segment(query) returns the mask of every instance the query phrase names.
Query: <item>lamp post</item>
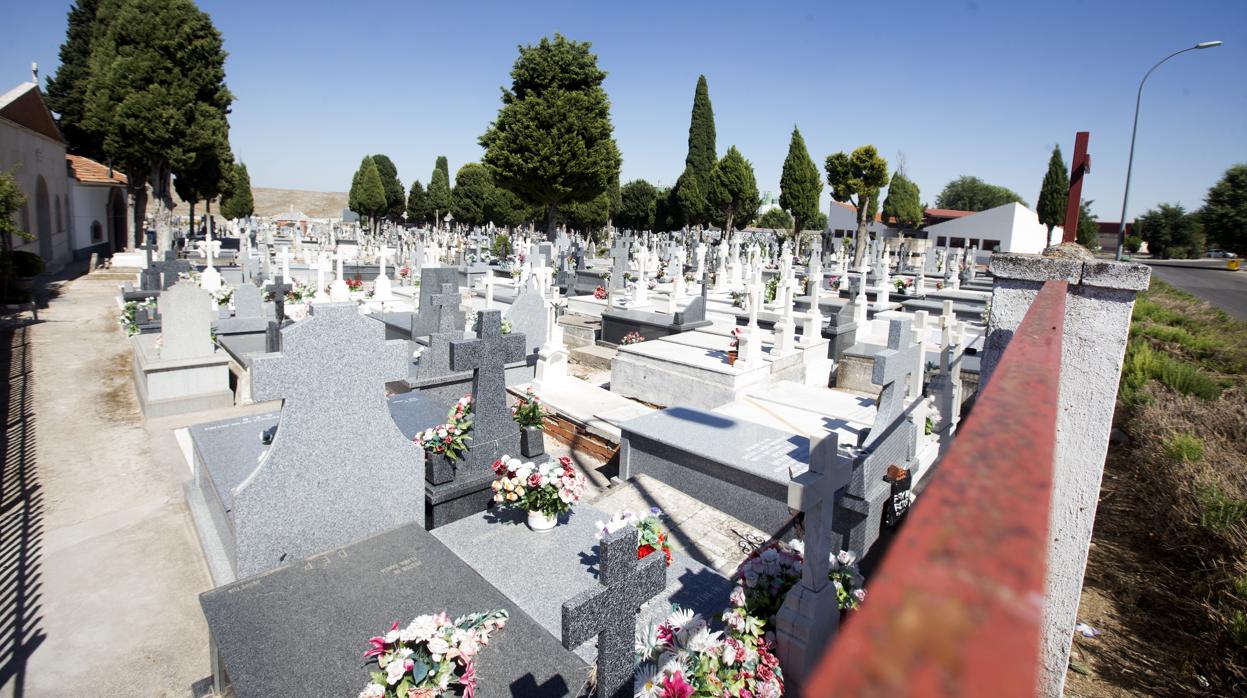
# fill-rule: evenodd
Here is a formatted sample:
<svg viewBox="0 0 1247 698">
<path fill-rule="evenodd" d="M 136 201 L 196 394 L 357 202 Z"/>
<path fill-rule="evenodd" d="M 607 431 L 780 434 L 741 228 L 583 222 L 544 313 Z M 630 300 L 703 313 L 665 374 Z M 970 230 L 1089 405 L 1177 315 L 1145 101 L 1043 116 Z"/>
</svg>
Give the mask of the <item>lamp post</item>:
<svg viewBox="0 0 1247 698">
<path fill-rule="evenodd" d="M 1168 60 L 1180 54 L 1190 51 L 1216 47 L 1222 45 L 1222 40 L 1199 42 L 1195 45 L 1170 54 L 1159 61 L 1149 69 L 1140 83 L 1136 99 L 1136 105 L 1130 150 L 1121 218 L 1119 225 L 1116 260 L 1121 261 L 1123 256 L 1124 238 L 1124 230 L 1126 222 L 1126 212 L 1128 199 L 1133 158 L 1138 122 L 1142 91 L 1145 83 L 1155 69 Z"/>
</svg>

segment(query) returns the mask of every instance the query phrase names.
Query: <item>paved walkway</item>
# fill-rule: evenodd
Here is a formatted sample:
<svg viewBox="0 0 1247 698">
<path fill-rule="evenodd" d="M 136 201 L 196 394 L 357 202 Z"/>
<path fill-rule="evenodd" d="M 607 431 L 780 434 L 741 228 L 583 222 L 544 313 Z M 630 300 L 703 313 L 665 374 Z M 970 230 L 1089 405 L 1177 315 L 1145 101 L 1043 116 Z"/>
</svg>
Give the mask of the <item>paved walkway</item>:
<svg viewBox="0 0 1247 698">
<path fill-rule="evenodd" d="M 0 697 L 67 695 L 114 696 L 188 696 L 191 684 L 209 674 L 207 633 L 196 595 L 211 586 L 179 487 L 183 478 L 165 458 L 153 457 L 154 443 L 145 427 L 132 392 L 129 345 L 114 321 L 116 280 L 82 278 L 61 284 L 60 293 L 40 315 L 40 322 L 3 333 L 0 350 L 9 377 L 4 394 L 7 413 L 0 535 L 3 583 L 0 587 Z"/>
</svg>

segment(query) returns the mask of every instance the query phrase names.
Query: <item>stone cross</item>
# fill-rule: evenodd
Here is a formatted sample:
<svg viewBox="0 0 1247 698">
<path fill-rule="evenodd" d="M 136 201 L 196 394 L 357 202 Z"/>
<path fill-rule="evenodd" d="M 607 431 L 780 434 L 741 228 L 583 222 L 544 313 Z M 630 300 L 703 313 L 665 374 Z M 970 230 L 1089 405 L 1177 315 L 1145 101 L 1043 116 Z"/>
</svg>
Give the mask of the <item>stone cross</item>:
<svg viewBox="0 0 1247 698">
<path fill-rule="evenodd" d="M 636 556 L 638 530 L 631 526 L 626 526 L 604 536 L 599 545 L 599 588 L 590 588 L 563 603 L 562 610 L 562 641 L 565 648 L 573 649 L 597 635 L 597 657 L 595 698 L 624 698 L 632 696 L 634 671 L 633 661 L 637 611 L 646 602 L 666 588 L 666 564 L 663 555 L 649 555 L 639 560 Z"/>
<path fill-rule="evenodd" d="M 777 648 L 786 679 L 796 682 L 804 682 L 820 658 L 825 647 L 836 633 L 840 614 L 836 589 L 829 579 L 830 556 L 836 552 L 833 542 L 836 538 L 832 526 L 836 496 L 850 481 L 852 460 L 838 458 L 838 436 L 833 432 L 823 437 L 810 437 L 809 470 L 793 478 L 788 487 L 788 507 L 802 513 L 804 526 L 804 556 L 801 580 L 788 593 L 776 618 Z"/>
<path fill-rule="evenodd" d="M 453 339 L 450 344 L 451 370 L 456 371 L 474 371 L 472 393 L 474 418 L 472 439 L 479 443 L 491 441 L 506 435 L 516 428 L 507 401 L 505 377 L 505 364 L 525 359 L 526 339 L 523 334 L 514 333 L 503 335 L 501 331 L 501 312 L 496 310 L 483 310 L 478 313 L 477 339 Z"/>
<path fill-rule="evenodd" d="M 383 244 L 379 249 L 377 256 L 379 261 L 379 277 L 386 277 L 386 265 L 389 258 L 393 256 L 394 250 Z"/>
<path fill-rule="evenodd" d="M 922 346 L 912 343 L 912 320 L 906 317 L 890 319 L 887 348 L 875 354 L 872 377 L 872 383 L 883 386 L 877 405 L 876 417 L 870 434 L 863 446 L 868 447 L 881 439 L 901 416 L 905 409 L 905 401 L 909 388 L 910 377 L 915 369 Z"/>
<path fill-rule="evenodd" d="M 294 289 L 292 284 L 286 282 L 286 276 L 278 275 L 269 286 L 273 294 L 276 317 L 279 326 L 284 323 L 285 317 L 285 310 L 284 310 L 286 294 Z"/>
<path fill-rule="evenodd" d="M 909 385 L 907 397 L 912 400 L 922 397 L 925 372 L 925 352 L 923 348 L 925 340 L 927 316 L 927 311 L 916 311 L 913 316 L 912 330 L 913 334 L 913 341 L 918 347 L 916 354 L 916 366 Z"/>
<path fill-rule="evenodd" d="M 460 304 L 460 297 L 454 284 L 442 284 L 440 293 L 430 296 L 430 302 L 437 315 L 437 333 L 446 334 L 463 330 L 463 315 L 457 312 Z"/>
<path fill-rule="evenodd" d="M 611 250 L 610 255 L 612 262 L 611 276 L 608 290 L 612 290 L 622 288 L 626 285 L 623 278 L 624 274 L 628 271 L 628 267 L 630 240 L 626 238 L 622 237 L 617 239 Z"/>
<path fill-rule="evenodd" d="M 330 265 L 323 251 L 319 256 L 314 266 L 317 273 L 317 287 L 314 298 L 315 302 L 321 302 L 328 301 L 329 297 L 325 290 L 325 275 L 330 269 Z"/>
</svg>

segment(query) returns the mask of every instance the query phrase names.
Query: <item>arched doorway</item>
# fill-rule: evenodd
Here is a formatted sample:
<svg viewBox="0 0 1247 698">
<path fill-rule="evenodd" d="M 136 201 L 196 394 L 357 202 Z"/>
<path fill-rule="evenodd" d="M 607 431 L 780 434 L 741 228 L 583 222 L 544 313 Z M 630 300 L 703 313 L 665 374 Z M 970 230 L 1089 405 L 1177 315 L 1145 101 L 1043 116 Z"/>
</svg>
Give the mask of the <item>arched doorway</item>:
<svg viewBox="0 0 1247 698">
<path fill-rule="evenodd" d="M 51 205 L 47 185 L 43 175 L 38 175 L 36 185 L 36 234 L 38 241 L 40 255 L 46 262 L 50 262 L 52 254 L 52 236 Z"/>
<path fill-rule="evenodd" d="M 108 210 L 108 217 L 109 237 L 113 252 L 125 251 L 128 243 L 127 228 L 127 212 L 126 198 L 121 189 L 114 187 L 109 197 Z"/>
</svg>

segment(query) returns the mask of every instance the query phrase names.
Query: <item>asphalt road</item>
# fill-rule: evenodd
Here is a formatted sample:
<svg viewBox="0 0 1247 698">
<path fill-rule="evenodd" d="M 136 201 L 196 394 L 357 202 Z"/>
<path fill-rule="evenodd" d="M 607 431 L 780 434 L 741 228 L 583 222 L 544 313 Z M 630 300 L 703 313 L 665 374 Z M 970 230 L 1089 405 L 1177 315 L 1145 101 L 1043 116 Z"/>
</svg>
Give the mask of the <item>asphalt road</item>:
<svg viewBox="0 0 1247 698">
<path fill-rule="evenodd" d="M 1136 259 L 1152 267 L 1153 276 L 1212 303 L 1236 318 L 1247 320 L 1247 260 L 1243 260 L 1243 270 L 1235 272 L 1226 269 L 1226 259 L 1176 260 L 1156 260 Z"/>
</svg>

